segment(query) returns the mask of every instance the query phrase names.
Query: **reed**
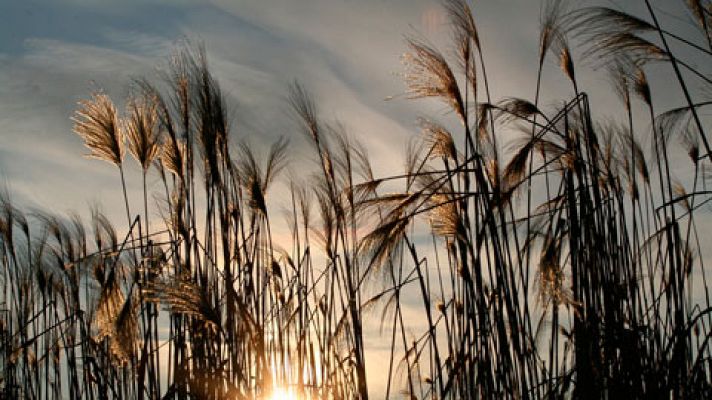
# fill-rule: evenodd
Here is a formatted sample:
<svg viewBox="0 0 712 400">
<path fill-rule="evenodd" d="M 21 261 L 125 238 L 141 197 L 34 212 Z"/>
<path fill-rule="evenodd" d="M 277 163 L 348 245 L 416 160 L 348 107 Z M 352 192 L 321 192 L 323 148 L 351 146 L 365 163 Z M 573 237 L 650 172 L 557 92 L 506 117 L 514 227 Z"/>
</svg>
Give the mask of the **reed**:
<svg viewBox="0 0 712 400">
<path fill-rule="evenodd" d="M 0 314 L 0 390 L 2 398 L 299 399 L 404 398 L 433 399 L 512 398 L 712 398 L 712 309 L 702 248 L 707 234 L 700 220 L 711 195 L 706 184 L 712 159 L 701 111 L 712 103 L 704 98 L 711 76 L 677 53 L 712 56 L 709 1 L 687 1 L 700 36 L 687 38 L 662 26 L 649 0 L 642 1 L 650 15 L 636 16 L 604 7 L 569 10 L 562 1 L 544 1 L 533 101 L 517 98 L 492 100 L 481 40 L 471 8 L 465 0 L 442 1 L 453 30 L 451 56 L 422 39 L 406 39 L 405 76 L 408 98 L 443 101 L 453 121 L 421 118 L 422 135 L 407 148 L 406 172 L 376 178 L 364 147 L 347 134 L 337 122 L 324 120 L 310 91 L 295 82 L 286 98 L 300 139 L 309 143 L 316 166 L 309 177 L 288 182 L 285 223 L 276 222 L 271 196 L 292 156 L 287 139 L 279 139 L 265 152 L 235 140 L 226 102 L 201 46 L 180 48 L 159 80 L 136 80 L 125 110 L 119 111 L 106 94 L 98 93 L 80 103 L 72 120 L 91 155 L 119 168 L 128 229 L 117 228 L 96 208 L 86 222 L 76 215 L 58 215 L 17 207 L 7 192 L 0 193 L 0 257 L 3 291 Z M 620 120 L 597 117 L 580 82 L 579 56 L 606 59 L 608 76 L 622 104 Z M 385 393 L 375 393 L 368 370 L 367 315 L 378 314 L 390 350 Z M 650 63 L 667 64 L 682 93 L 679 107 L 660 112 L 654 79 L 647 77 Z M 546 57 L 554 57 L 571 94 L 544 108 Z M 124 175 L 126 147 L 142 171 L 143 205 L 130 204 Z M 275 233 L 287 231 L 291 240 L 278 242 Z"/>
</svg>

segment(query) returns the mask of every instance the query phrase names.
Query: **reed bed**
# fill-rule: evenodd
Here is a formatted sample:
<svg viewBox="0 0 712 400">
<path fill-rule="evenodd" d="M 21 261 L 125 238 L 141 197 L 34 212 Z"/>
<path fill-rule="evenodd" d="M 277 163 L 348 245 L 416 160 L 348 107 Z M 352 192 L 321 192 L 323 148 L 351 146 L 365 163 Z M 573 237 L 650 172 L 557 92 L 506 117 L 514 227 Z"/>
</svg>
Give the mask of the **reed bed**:
<svg viewBox="0 0 712 400">
<path fill-rule="evenodd" d="M 404 73 L 408 99 L 436 99 L 446 106 L 449 120 L 421 119 L 422 134 L 407 150 L 405 172 L 376 178 L 364 147 L 319 113 L 318 105 L 304 86 L 293 84 L 287 95 L 299 139 L 309 142 L 317 168 L 308 180 L 287 182 L 287 222 L 275 225 L 269 197 L 289 160 L 289 141 L 279 139 L 263 155 L 248 145 L 235 146 L 227 103 L 200 47 L 179 49 L 160 80 L 135 80 L 124 110 L 118 110 L 108 95 L 98 92 L 79 104 L 72 120 L 93 157 L 117 166 L 127 223 L 118 229 L 97 209 L 89 219 L 21 209 L 6 192 L 0 196 L 0 247 L 3 293 L 0 314 L 0 390 L 3 398 L 168 399 L 328 399 L 621 398 L 712 398 L 712 311 L 702 248 L 710 235 L 699 221 L 708 211 L 707 171 L 712 158 L 703 115 L 711 77 L 692 62 L 712 55 L 712 4 L 701 0 L 684 2 L 698 27 L 698 37 L 688 38 L 662 27 L 649 0 L 641 0 L 650 14 L 635 16 L 603 6 L 569 11 L 561 0 L 544 2 L 534 99 L 491 100 L 485 60 L 473 13 L 465 0 L 445 0 L 442 4 L 451 24 L 453 52 L 446 54 L 423 39 L 408 39 Z M 575 57 L 602 59 L 623 108 L 618 120 L 596 120 L 588 97 L 578 84 Z M 369 392 L 366 337 L 368 315 L 379 315 L 390 350 L 385 393 Z M 667 65 L 682 94 L 680 107 L 660 111 L 645 72 L 652 63 Z M 570 96 L 547 108 L 541 106 L 542 72 L 551 58 L 562 68 L 558 78 L 570 83 Z M 140 165 L 143 203 L 129 203 L 125 173 L 127 151 Z M 276 227 L 292 236 L 287 243 L 275 240 Z M 410 320 L 415 298 L 419 321 Z M 149 175 L 158 178 L 157 186 L 147 185 Z"/>
</svg>

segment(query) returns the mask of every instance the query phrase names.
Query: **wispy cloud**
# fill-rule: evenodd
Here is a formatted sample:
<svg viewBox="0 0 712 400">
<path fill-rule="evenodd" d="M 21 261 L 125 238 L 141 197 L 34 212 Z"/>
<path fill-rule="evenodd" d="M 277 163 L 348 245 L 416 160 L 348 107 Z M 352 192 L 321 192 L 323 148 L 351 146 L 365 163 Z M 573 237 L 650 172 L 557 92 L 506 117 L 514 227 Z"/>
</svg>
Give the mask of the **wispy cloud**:
<svg viewBox="0 0 712 400">
<path fill-rule="evenodd" d="M 401 167 L 400 156 L 392 150 L 413 134 L 402 118 L 387 115 L 399 107 L 382 102 L 385 97 L 403 89 L 393 72 L 399 69 L 400 33 L 421 22 L 427 2 L 368 2 L 364 3 L 312 1 L 289 5 L 245 3 L 236 6 L 228 2 L 136 2 L 122 6 L 80 1 L 67 1 L 57 17 L 49 17 L 44 7 L 53 8 L 50 4 L 30 3 L 24 7 L 12 8 L 18 27 L 15 35 L 0 46 L 0 82 L 6 90 L 0 95 L 0 107 L 5 125 L 2 151 L 13 156 L 3 157 L 3 173 L 11 186 L 38 204 L 46 205 L 45 194 L 58 209 L 82 208 L 87 194 L 72 189 L 73 183 L 90 182 L 94 193 L 111 192 L 114 182 L 107 179 L 112 167 L 78 157 L 85 152 L 79 140 L 71 132 L 70 117 L 78 99 L 101 87 L 120 103 L 127 93 L 127 85 L 132 78 L 141 76 L 156 77 L 155 69 L 165 64 L 170 53 L 185 38 L 206 43 L 212 69 L 225 89 L 233 114 L 233 137 L 268 142 L 280 136 L 296 136 L 295 128 L 287 109 L 285 94 L 291 81 L 300 80 L 315 93 L 327 119 L 339 120 L 360 140 L 367 142 L 373 157 L 384 161 L 377 165 L 383 172 Z M 43 18 L 50 22 L 33 33 L 18 26 L 39 23 Z M 144 12 L 149 8 L 163 9 L 148 26 Z M 292 142 L 298 153 L 304 142 L 295 137 Z M 20 159 L 29 165 L 16 168 Z M 112 202 L 105 195 L 97 200 Z"/>
</svg>

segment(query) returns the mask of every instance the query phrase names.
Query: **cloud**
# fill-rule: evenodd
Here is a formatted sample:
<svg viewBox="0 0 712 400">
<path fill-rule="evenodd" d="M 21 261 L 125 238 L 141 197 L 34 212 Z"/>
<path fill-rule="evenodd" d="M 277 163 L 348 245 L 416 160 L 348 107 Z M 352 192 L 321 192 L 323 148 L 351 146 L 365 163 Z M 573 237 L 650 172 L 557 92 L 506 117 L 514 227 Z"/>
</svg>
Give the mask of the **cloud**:
<svg viewBox="0 0 712 400">
<path fill-rule="evenodd" d="M 339 120 L 357 138 L 365 142 L 376 164 L 376 172 L 383 175 L 402 168 L 402 143 L 416 134 L 410 101 L 383 102 L 384 97 L 402 92 L 405 88 L 394 73 L 401 70 L 400 55 L 404 50 L 402 33 L 426 28 L 442 37 L 447 31 L 439 26 L 438 8 L 428 1 L 337 1 L 311 0 L 302 2 L 211 2 L 185 1 L 178 3 L 159 1 L 132 2 L 128 5 L 109 5 L 102 2 L 66 1 L 57 18 L 47 16 L 41 1 L 14 8 L 16 24 L 34 24 L 46 18 L 49 22 L 32 37 L 32 32 L 20 29 L 21 46 L 0 42 L 1 63 L 0 84 L 9 90 L 0 95 L 0 107 L 6 126 L 2 150 L 27 160 L 54 160 L 55 167 L 49 172 L 2 168 L 13 186 L 25 186 L 57 181 L 57 175 L 71 176 L 84 165 L 101 164 L 80 159 L 81 143 L 71 132 L 70 116 L 78 99 L 97 87 L 104 88 L 119 104 L 126 95 L 127 84 L 133 76 L 153 76 L 157 66 L 165 66 L 167 57 L 182 37 L 206 43 L 211 67 L 228 96 L 228 101 L 233 111 L 233 137 L 268 143 L 280 136 L 291 136 L 295 154 L 306 154 L 306 149 L 288 112 L 285 96 L 290 82 L 300 80 L 314 93 L 326 120 Z M 110 166 L 94 167 L 103 174 L 85 170 L 86 179 L 108 189 L 111 184 L 101 185 Z M 62 199 L 61 208 L 82 207 L 83 196 L 79 193 L 75 196 L 52 196 L 53 200 Z M 150 25 L 145 14 L 150 9 L 161 9 Z M 443 109 L 426 101 L 420 110 Z M 296 168 L 308 169 L 310 163 L 302 163 Z"/>
<path fill-rule="evenodd" d="M 87 153 L 78 137 L 73 134 L 70 118 L 78 100 L 87 96 L 90 91 L 100 87 L 119 100 L 126 92 L 125 85 L 131 78 L 149 72 L 159 57 L 139 55 L 99 46 L 66 42 L 56 39 L 26 39 L 24 53 L 20 56 L 4 56 L 0 62 L 0 86 L 7 89 L 0 93 L 0 117 L 3 123 L 3 141 L 0 149 L 3 153 L 0 168 L 11 189 L 32 205 L 46 207 L 59 211 L 70 209 L 86 209 L 86 200 L 106 202 L 111 210 L 115 204 L 113 193 L 116 182 L 109 178 L 113 172 L 109 164 L 83 159 L 82 155 Z"/>
</svg>

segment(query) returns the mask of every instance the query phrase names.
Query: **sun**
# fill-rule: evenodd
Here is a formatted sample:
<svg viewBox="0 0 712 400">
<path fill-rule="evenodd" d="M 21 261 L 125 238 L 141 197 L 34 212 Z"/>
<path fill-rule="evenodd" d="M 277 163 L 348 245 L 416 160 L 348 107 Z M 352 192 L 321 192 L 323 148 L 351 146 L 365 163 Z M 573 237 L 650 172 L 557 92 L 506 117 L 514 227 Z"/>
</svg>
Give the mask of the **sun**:
<svg viewBox="0 0 712 400">
<path fill-rule="evenodd" d="M 284 388 L 280 388 L 278 387 L 273 390 L 272 394 L 269 399 L 272 400 L 297 400 L 297 397 L 294 391 Z"/>
</svg>

